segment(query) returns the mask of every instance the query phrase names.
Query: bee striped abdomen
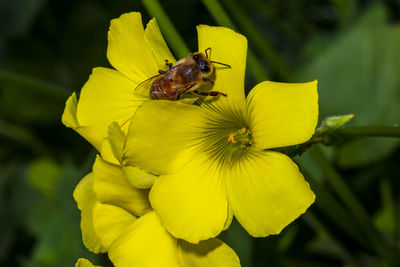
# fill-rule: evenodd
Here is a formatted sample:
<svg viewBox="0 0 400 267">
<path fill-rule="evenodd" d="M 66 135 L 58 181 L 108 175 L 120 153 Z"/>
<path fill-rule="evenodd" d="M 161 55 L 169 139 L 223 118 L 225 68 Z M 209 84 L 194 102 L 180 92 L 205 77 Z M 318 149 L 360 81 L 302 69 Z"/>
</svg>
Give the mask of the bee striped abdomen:
<svg viewBox="0 0 400 267">
<path fill-rule="evenodd" d="M 154 100 L 177 100 L 178 95 L 177 97 L 176 90 L 177 84 L 173 81 L 169 79 L 159 78 L 152 84 L 150 92 L 150 98 Z"/>
</svg>

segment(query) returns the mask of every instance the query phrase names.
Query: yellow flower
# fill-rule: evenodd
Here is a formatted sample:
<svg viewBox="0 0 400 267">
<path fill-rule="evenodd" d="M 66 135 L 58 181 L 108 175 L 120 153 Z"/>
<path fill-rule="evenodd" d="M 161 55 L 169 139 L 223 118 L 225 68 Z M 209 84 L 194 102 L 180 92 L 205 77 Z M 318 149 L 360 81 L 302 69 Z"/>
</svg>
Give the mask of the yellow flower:
<svg viewBox="0 0 400 267">
<path fill-rule="evenodd" d="M 75 265 L 75 267 L 102 267 L 100 266 L 95 266 L 88 260 L 83 258 L 79 258 Z"/>
<path fill-rule="evenodd" d="M 133 12 L 124 14 L 120 18 L 112 20 L 108 35 L 107 57 L 114 69 L 98 67 L 93 69 L 92 74 L 80 92 L 79 102 L 75 93 L 68 99 L 62 119 L 62 123 L 76 131 L 91 143 L 102 155 L 107 160 L 116 163 L 116 161 L 112 156 L 106 137 L 109 124 L 114 121 L 120 125 L 123 131 L 127 130 L 131 119 L 138 106 L 149 98 L 134 94 L 135 88 L 143 81 L 157 74 L 159 70 L 165 68 L 165 60 L 174 63 L 175 61 L 162 36 L 155 19 L 151 19 L 144 30 L 140 13 Z"/>
<path fill-rule="evenodd" d="M 138 108 L 129 128 L 122 161 L 124 165 L 140 167 L 144 170 L 160 176 L 156 178 L 150 192 L 150 201 L 153 208 L 168 231 L 176 237 L 194 243 L 216 236 L 230 225 L 233 215 L 250 234 L 256 237 L 262 237 L 272 234 L 277 234 L 287 225 L 303 213 L 313 202 L 315 197 L 294 162 L 286 155 L 270 150 L 275 148 L 303 143 L 311 137 L 316 127 L 318 116 L 318 105 L 317 82 L 291 84 L 271 82 L 263 82 L 255 86 L 246 98 L 244 91 L 244 80 L 247 45 L 247 41 L 245 37 L 227 28 L 198 25 L 199 52 L 211 46 L 213 60 L 229 64 L 233 68 L 226 70 L 218 70 L 214 90 L 226 93 L 228 97 L 220 97 L 212 103 L 199 106 L 183 104 L 175 101 L 148 101 Z"/>
<path fill-rule="evenodd" d="M 148 206 L 147 197 L 144 190 L 140 190 L 129 186 L 120 167 L 106 162 L 98 157 L 93 167 L 93 172 L 83 178 L 74 191 L 74 196 L 82 215 L 81 225 L 84 244 L 91 251 L 97 253 L 107 251 L 110 259 L 116 267 L 129 267 L 133 266 L 150 267 L 158 266 L 173 267 L 188 267 L 197 266 L 202 267 L 217 266 L 239 267 L 240 263 L 238 257 L 231 248 L 221 241 L 215 238 L 194 245 L 175 238 L 167 232 L 160 222 L 155 212 Z M 81 259 L 77 262 L 77 266 L 92 266 L 89 261 Z"/>
<path fill-rule="evenodd" d="M 316 82 L 303 84 L 286 84 L 267 82 L 257 85 L 246 99 L 244 93 L 244 78 L 247 44 L 246 38 L 226 28 L 203 26 L 198 26 L 199 52 L 212 47 L 212 60 L 232 65 L 230 70 L 218 70 L 214 89 L 229 95 L 214 99 L 214 103 L 197 106 L 168 101 L 151 101 L 133 93 L 138 84 L 165 68 L 165 61 L 175 62 L 153 18 L 144 30 L 139 13 L 128 13 L 111 22 L 107 56 L 114 69 L 95 68 L 88 81 L 82 89 L 79 99 L 74 94 L 68 99 L 62 120 L 65 125 L 74 129 L 91 143 L 102 155 L 101 164 L 95 165 L 94 172 L 107 174 L 111 169 L 120 176 L 126 174 L 128 179 L 116 181 L 93 179 L 90 174 L 76 188 L 91 188 L 83 194 L 76 193 L 78 204 L 82 212 L 82 226 L 85 245 L 94 252 L 109 251 L 111 259 L 118 260 L 129 242 L 134 242 L 125 231 L 141 228 L 147 233 L 162 225 L 174 236 L 195 243 L 215 236 L 228 227 L 234 215 L 254 237 L 277 233 L 307 209 L 315 197 L 295 164 L 283 154 L 266 150 L 278 147 L 299 144 L 310 138 L 316 125 L 318 112 Z M 150 206 L 138 191 L 133 192 L 132 185 L 142 188 L 149 188 L 154 183 L 150 197 L 151 203 L 157 214 L 149 210 Z M 108 162 L 118 164 L 123 163 L 123 168 L 100 168 Z M 162 236 L 179 244 L 183 242 L 173 238 L 163 229 Z M 119 249 L 111 249 L 118 240 L 123 240 Z M 138 167 L 161 177 L 156 178 L 141 171 Z M 128 133 L 128 142 L 119 140 Z M 141 220 L 147 223 L 136 224 Z"/>
</svg>

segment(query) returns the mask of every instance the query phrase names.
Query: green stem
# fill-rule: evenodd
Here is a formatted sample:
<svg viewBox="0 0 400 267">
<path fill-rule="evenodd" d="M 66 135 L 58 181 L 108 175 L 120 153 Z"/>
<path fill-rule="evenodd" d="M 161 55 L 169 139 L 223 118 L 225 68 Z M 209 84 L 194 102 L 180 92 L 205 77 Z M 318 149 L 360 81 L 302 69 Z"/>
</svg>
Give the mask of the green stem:
<svg viewBox="0 0 400 267">
<path fill-rule="evenodd" d="M 271 67 L 271 69 L 275 70 L 280 77 L 281 78 L 287 81 L 292 80 L 293 74 L 287 65 L 275 51 L 274 49 L 264 37 L 257 27 L 239 5 L 233 0 L 222 0 L 236 21 L 240 22 L 240 26 L 244 31 L 252 44 L 264 58 L 268 63 Z"/>
<path fill-rule="evenodd" d="M 396 126 L 356 126 L 354 127 L 350 127 L 342 128 L 336 131 L 339 135 L 345 138 L 360 137 L 360 136 L 367 137 L 395 137 L 400 138 L 400 127 Z"/>
<path fill-rule="evenodd" d="M 217 23 L 223 26 L 234 29 L 236 28 L 226 12 L 218 0 L 202 0 L 203 3 L 207 9 L 213 17 Z"/>
<path fill-rule="evenodd" d="M 351 127 L 341 128 L 337 130 L 329 132 L 325 132 L 319 133 L 318 130 L 310 140 L 302 144 L 286 147 L 280 148 L 276 150 L 286 154 L 291 157 L 304 153 L 308 149 L 315 144 L 319 143 L 328 146 L 337 145 L 348 139 L 351 139 L 359 137 L 387 137 L 400 138 L 400 127 L 396 126 L 357 126 Z"/>
<path fill-rule="evenodd" d="M 190 51 L 171 21 L 163 9 L 158 0 L 142 0 L 142 2 L 149 14 L 157 19 L 159 23 L 158 23 L 168 43 L 179 58 L 187 57 L 190 53 Z"/>
<path fill-rule="evenodd" d="M 265 69 L 258 61 L 257 57 L 254 55 L 253 51 L 249 49 L 247 53 L 247 65 L 248 65 L 250 70 L 254 77 L 254 78 L 257 82 L 261 82 L 267 80 L 269 80 L 269 77 Z"/>
<path fill-rule="evenodd" d="M 396 207 L 392 192 L 392 187 L 388 179 L 384 178 L 381 181 L 380 186 L 381 192 L 382 210 L 385 214 L 386 220 L 385 218 L 386 224 L 385 231 L 390 234 L 391 237 L 395 237 L 396 229 Z"/>
<path fill-rule="evenodd" d="M 318 147 L 315 147 L 309 152 L 315 161 L 319 166 L 325 175 L 333 189 L 343 202 L 349 209 L 351 213 L 367 236 L 366 237 L 370 241 L 376 252 L 389 262 L 393 263 L 399 261 L 397 256 L 399 252 L 394 246 L 392 246 L 374 226 L 371 219 L 361 203 L 356 197 L 343 179 L 327 159 L 324 154 L 320 151 Z"/>
<path fill-rule="evenodd" d="M 214 19 L 219 25 L 233 29 L 237 30 L 234 24 L 218 0 L 201 0 Z M 270 79 L 265 70 L 265 68 L 258 62 L 257 58 L 251 49 L 249 47 L 248 52 L 247 64 L 256 81 L 259 82 Z"/>
<path fill-rule="evenodd" d="M 52 84 L 45 81 L 23 75 L 8 71 L 0 70 L 0 82 L 8 83 L 11 84 L 15 84 L 30 90 L 33 90 L 39 93 L 45 94 L 61 100 L 65 100 L 70 92 L 67 90 L 63 89 L 58 86 Z"/>
</svg>

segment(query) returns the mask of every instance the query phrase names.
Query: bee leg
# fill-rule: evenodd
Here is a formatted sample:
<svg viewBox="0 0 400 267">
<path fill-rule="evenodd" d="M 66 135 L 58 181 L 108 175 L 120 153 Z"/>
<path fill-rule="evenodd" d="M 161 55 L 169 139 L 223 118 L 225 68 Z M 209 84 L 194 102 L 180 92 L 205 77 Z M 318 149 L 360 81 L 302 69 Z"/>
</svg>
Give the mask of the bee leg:
<svg viewBox="0 0 400 267">
<path fill-rule="evenodd" d="M 207 78 L 204 77 L 202 78 L 204 82 L 208 82 L 213 85 L 215 83 L 213 81 Z"/>
<path fill-rule="evenodd" d="M 169 59 L 165 59 L 166 64 L 169 68 L 170 71 L 173 65 L 173 63 L 171 63 L 167 60 Z"/>
<path fill-rule="evenodd" d="M 169 63 L 169 62 L 166 58 L 165 60 L 166 64 L 169 68 L 169 70 L 171 70 L 173 65 L 173 63 Z M 167 71 L 159 70 L 158 73 L 161 74 L 165 75 L 169 72 Z"/>
<path fill-rule="evenodd" d="M 221 92 L 216 91 L 200 92 L 196 90 L 193 91 L 193 92 L 198 95 L 205 96 L 215 96 L 222 95 L 226 97 L 227 95 Z"/>
</svg>

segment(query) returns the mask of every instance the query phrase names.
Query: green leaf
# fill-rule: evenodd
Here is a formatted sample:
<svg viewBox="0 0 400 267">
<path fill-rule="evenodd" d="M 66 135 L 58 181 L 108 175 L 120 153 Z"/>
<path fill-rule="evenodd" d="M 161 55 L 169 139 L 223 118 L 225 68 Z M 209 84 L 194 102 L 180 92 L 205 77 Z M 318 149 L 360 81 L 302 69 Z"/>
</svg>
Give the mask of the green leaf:
<svg viewBox="0 0 400 267">
<path fill-rule="evenodd" d="M 354 114 L 356 118 L 348 125 L 392 125 L 400 121 L 400 112 L 398 101 L 400 97 L 400 76 L 397 72 L 400 68 L 400 26 L 390 26 L 382 22 L 382 10 L 378 6 L 361 19 L 359 23 L 351 30 L 343 34 L 322 53 L 316 56 L 312 62 L 306 67 L 300 76 L 302 80 L 312 80 L 317 78 L 319 82 L 320 108 L 320 118 L 337 114 L 345 113 Z M 368 163 L 387 155 L 399 142 L 395 140 L 388 140 L 382 141 L 375 139 L 369 139 L 362 142 L 345 145 L 339 151 L 339 164 L 349 167 Z M 360 153 L 367 153 L 367 156 Z"/>
<path fill-rule="evenodd" d="M 374 217 L 374 222 L 377 227 L 388 235 L 393 238 L 395 237 L 396 225 L 396 213 L 394 201 L 390 181 L 387 179 L 382 179 L 380 185 L 381 189 L 382 207 Z"/>
<path fill-rule="evenodd" d="M 38 159 L 33 162 L 30 167 L 27 174 L 28 181 L 31 186 L 37 190 L 44 196 L 49 199 L 53 199 L 56 190 L 56 186 L 62 172 L 62 167 L 52 160 L 43 158 L 42 159 Z"/>
</svg>

